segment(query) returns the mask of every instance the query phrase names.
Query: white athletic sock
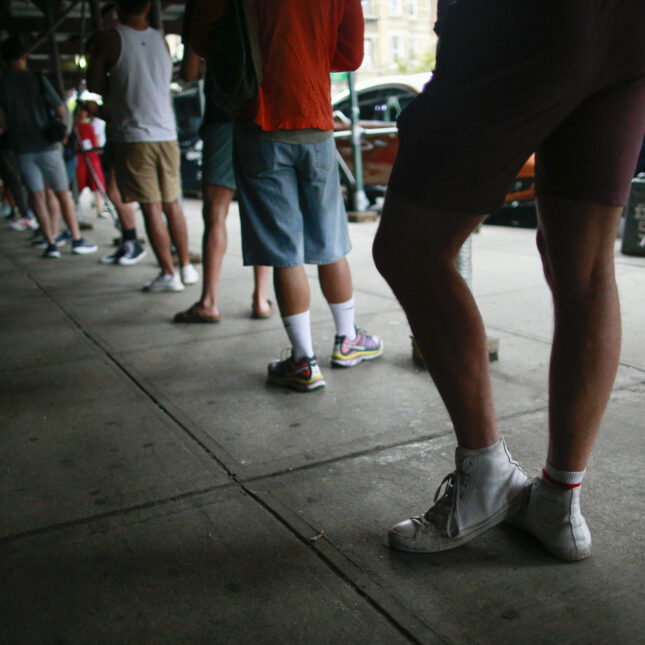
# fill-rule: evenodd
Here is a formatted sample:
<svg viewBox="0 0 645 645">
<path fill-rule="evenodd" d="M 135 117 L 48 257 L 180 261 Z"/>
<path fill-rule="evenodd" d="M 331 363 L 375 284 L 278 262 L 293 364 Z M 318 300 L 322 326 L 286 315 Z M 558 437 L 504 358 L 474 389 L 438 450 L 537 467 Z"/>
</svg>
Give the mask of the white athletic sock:
<svg viewBox="0 0 645 645">
<path fill-rule="evenodd" d="M 545 480 L 553 485 L 569 489 L 581 486 L 586 470 L 580 471 L 564 471 L 556 468 L 547 460 L 543 469 L 542 473 Z"/>
<path fill-rule="evenodd" d="M 354 296 L 347 301 L 342 303 L 329 303 L 330 308 L 335 322 L 337 335 L 344 336 L 350 341 L 356 339 L 355 316 Z"/>
<path fill-rule="evenodd" d="M 283 323 L 293 349 L 293 354 L 294 360 L 298 361 L 305 357 L 310 357 L 314 355 L 310 324 L 310 312 L 307 311 L 302 313 L 289 316 L 282 317 Z"/>
</svg>

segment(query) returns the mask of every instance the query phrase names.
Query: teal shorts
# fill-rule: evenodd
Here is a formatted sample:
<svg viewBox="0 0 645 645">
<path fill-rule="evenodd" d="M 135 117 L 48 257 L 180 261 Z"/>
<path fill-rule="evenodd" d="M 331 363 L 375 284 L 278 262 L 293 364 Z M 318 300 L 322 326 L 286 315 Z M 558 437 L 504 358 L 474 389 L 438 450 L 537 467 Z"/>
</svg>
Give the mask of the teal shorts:
<svg viewBox="0 0 645 645">
<path fill-rule="evenodd" d="M 229 121 L 224 123 L 204 124 L 200 132 L 203 140 L 202 161 L 202 182 L 206 184 L 226 187 L 235 190 L 236 186 L 235 177 L 233 169 L 233 125 Z"/>
</svg>

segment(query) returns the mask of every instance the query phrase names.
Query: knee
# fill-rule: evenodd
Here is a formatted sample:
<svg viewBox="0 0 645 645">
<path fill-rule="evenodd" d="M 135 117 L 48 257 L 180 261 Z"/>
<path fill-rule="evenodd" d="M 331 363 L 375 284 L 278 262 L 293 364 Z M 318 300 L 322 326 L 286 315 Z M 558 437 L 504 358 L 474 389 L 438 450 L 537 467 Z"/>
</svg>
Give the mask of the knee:
<svg viewBox="0 0 645 645">
<path fill-rule="evenodd" d="M 397 265 L 396 256 L 396 247 L 397 243 L 395 231 L 386 231 L 386 227 L 382 221 L 373 240 L 372 254 L 375 265 L 380 274 L 390 283 L 395 278 Z"/>
</svg>

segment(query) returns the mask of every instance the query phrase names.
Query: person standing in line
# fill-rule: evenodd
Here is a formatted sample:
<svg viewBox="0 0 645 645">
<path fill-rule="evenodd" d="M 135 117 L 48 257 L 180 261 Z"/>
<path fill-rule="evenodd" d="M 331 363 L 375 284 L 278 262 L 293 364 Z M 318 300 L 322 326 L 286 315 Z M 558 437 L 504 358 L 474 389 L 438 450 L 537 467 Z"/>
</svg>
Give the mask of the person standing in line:
<svg viewBox="0 0 645 645">
<path fill-rule="evenodd" d="M 310 291 L 304 263 L 317 265 L 320 285 L 334 317 L 336 335 L 331 360 L 333 366 L 351 367 L 380 356 L 384 348 L 381 339 L 357 329 L 351 273 L 346 257 L 351 247 L 347 219 L 341 195 L 333 135 L 330 72 L 356 69 L 362 61 L 364 25 L 360 0 L 329 0 L 323 3 L 303 3 L 298 0 L 255 0 L 251 5 L 261 53 L 263 79 L 258 96 L 248 108 L 235 115 L 234 160 L 241 216 L 244 265 L 273 265 L 276 297 L 285 329 L 292 345 L 290 357 L 268 364 L 268 382 L 307 393 L 326 385 L 313 348 L 310 320 Z M 194 6 L 193 30 L 188 36 L 196 54 L 206 56 L 210 29 L 226 10 L 227 0 L 198 0 Z"/>
<path fill-rule="evenodd" d="M 105 191 L 105 179 L 97 149 L 99 145 L 95 130 L 89 120 L 89 110 L 83 103 L 78 102 L 74 115 L 74 128 L 77 144 L 81 149 L 77 149 L 77 160 L 75 172 L 79 194 L 87 187 L 93 192 L 96 201 L 97 213 L 101 213 L 104 207 L 101 191 Z M 91 172 L 89 167 L 91 164 Z"/>
<path fill-rule="evenodd" d="M 187 227 L 179 202 L 180 191 L 180 157 L 174 113 L 170 101 L 169 90 L 172 68 L 169 52 L 162 34 L 148 25 L 147 18 L 151 2 L 139 0 L 120 0 L 116 5 L 120 22 L 113 28 L 99 33 L 94 39 L 87 74 L 88 89 L 107 98 L 110 111 L 110 122 L 108 136 L 115 166 L 116 181 L 124 203 L 136 201 L 141 205 L 149 239 L 161 268 L 160 274 L 142 288 L 145 292 L 177 292 L 198 281 L 199 276 L 189 260 Z M 176 248 L 180 263 L 179 272 L 175 272 L 171 249 L 171 237 Z"/>
<path fill-rule="evenodd" d="M 205 108 L 202 126 L 200 132 L 203 141 L 202 164 L 202 189 L 204 226 L 203 245 L 203 285 L 200 300 L 185 311 L 177 313 L 173 320 L 178 323 L 189 323 L 216 322 L 220 320 L 220 313 L 217 304 L 218 285 L 227 242 L 226 219 L 236 186 L 233 168 L 233 125 L 230 117 L 213 106 L 209 77 L 206 76 L 204 88 Z M 256 265 L 253 269 L 255 286 L 252 298 L 252 317 L 263 320 L 272 315 L 272 303 L 266 298 L 271 271 L 270 267 Z M 187 37 L 184 35 L 184 54 L 180 72 L 184 81 L 193 81 L 199 78 L 201 57 L 194 52 Z M 184 31 L 189 33 L 191 29 L 189 8 L 187 6 Z"/>
<path fill-rule="evenodd" d="M 373 250 L 377 267 L 389 283 L 405 311 L 426 364 L 451 417 L 457 439 L 456 470 L 447 476 L 435 495 L 435 503 L 427 512 L 396 524 L 388 531 L 391 548 L 427 554 L 457 547 L 507 519 L 535 535 L 551 554 L 571 562 L 591 555 L 591 534 L 580 509 L 580 491 L 589 456 L 613 387 L 620 351 L 621 324 L 614 266 L 614 244 L 645 127 L 645 4 L 640 0 L 586 0 L 582 2 L 529 2 L 457 0 L 446 12 L 435 72 L 423 91 L 399 116 L 399 146 Z M 530 482 L 509 451 L 499 431 L 495 415 L 484 325 L 474 298 L 453 262 L 461 246 L 487 214 L 498 209 L 526 158 L 536 150 L 537 244 L 553 299 L 555 320 L 549 379 L 549 445 L 542 475 Z"/>
<path fill-rule="evenodd" d="M 10 37 L 2 43 L 2 56 L 9 68 L 0 79 L 0 134 L 7 132 L 10 147 L 17 152 L 20 169 L 31 198 L 32 204 L 43 236 L 47 245 L 43 253 L 44 258 L 59 258 L 60 254 L 52 232 L 46 204 L 45 182 L 51 187 L 55 194 L 72 239 L 72 254 L 87 254 L 96 252 L 98 246 L 84 240 L 80 233 L 73 200 L 68 187 L 67 176 L 60 143 L 53 143 L 46 138 L 45 131 L 49 123 L 49 110 L 55 110 L 61 118 L 67 119 L 67 111 L 63 102 L 45 76 L 39 77 L 27 70 L 27 53 L 18 37 Z"/>
</svg>

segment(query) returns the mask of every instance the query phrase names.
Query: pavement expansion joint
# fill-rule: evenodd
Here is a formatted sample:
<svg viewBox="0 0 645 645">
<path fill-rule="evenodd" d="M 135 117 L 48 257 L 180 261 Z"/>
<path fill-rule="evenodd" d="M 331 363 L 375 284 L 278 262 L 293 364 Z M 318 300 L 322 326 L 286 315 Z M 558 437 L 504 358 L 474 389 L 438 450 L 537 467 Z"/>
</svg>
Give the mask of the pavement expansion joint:
<svg viewBox="0 0 645 645">
<path fill-rule="evenodd" d="M 188 492 L 123 508 L 116 509 L 102 513 L 88 516 L 12 534 L 0 536 L 0 544 L 6 544 L 29 538 L 89 524 L 112 518 L 130 515 L 137 512 L 160 507 L 181 501 L 209 494 L 213 492 L 240 486 L 232 481 L 227 483 Z"/>
</svg>

